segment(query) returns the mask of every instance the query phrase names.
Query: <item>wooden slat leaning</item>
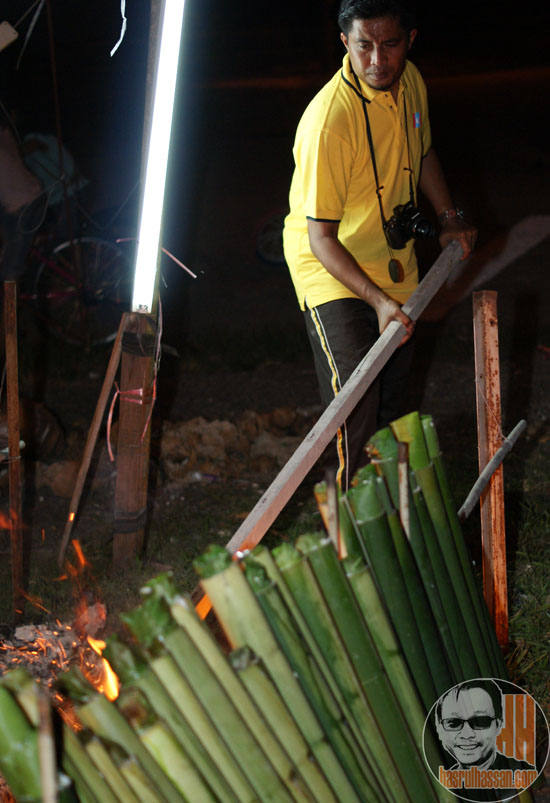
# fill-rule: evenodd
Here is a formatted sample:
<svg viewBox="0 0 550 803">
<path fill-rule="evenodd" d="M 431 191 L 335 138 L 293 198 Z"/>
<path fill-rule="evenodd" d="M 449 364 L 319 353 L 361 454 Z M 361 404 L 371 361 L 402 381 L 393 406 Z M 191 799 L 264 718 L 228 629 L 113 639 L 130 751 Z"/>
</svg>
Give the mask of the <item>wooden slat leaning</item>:
<svg viewBox="0 0 550 803">
<path fill-rule="evenodd" d="M 403 325 L 392 321 L 357 367 L 340 392 L 325 410 L 303 441 L 227 544 L 226 548 L 232 553 L 252 548 L 258 544 L 314 464 L 398 346 L 405 332 Z M 462 248 L 455 240 L 445 248 L 402 309 L 415 322 L 443 284 L 450 271 L 461 260 Z M 193 594 L 200 616 L 207 615 L 210 605 L 206 598 Z"/>
</svg>

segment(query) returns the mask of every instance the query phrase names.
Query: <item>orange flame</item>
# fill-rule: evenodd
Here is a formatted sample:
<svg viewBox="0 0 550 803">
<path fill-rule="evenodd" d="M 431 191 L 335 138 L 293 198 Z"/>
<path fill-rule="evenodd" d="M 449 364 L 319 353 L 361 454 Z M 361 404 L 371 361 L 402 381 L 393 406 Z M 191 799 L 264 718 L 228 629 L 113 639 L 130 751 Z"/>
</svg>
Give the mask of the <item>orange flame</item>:
<svg viewBox="0 0 550 803">
<path fill-rule="evenodd" d="M 99 692 L 104 694 L 109 700 L 113 701 L 118 697 L 120 688 L 120 682 L 118 677 L 106 659 L 101 657 L 101 676 L 99 681 L 94 682 L 94 685 Z M 105 641 L 94 639 L 88 635 L 87 640 L 91 648 L 100 656 L 102 656 L 102 652 L 106 645 Z"/>
</svg>

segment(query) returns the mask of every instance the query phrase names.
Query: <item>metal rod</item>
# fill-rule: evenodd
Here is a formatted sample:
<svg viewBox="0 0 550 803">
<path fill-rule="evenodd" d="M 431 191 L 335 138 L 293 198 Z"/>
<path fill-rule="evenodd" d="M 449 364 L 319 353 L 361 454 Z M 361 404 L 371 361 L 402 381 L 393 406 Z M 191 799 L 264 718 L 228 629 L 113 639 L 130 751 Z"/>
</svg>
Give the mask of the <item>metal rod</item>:
<svg viewBox="0 0 550 803">
<path fill-rule="evenodd" d="M 521 419 L 506 438 L 504 443 L 487 464 L 472 487 L 458 513 L 460 520 L 463 521 L 468 517 L 474 508 L 491 478 L 527 427 L 527 420 Z"/>
</svg>

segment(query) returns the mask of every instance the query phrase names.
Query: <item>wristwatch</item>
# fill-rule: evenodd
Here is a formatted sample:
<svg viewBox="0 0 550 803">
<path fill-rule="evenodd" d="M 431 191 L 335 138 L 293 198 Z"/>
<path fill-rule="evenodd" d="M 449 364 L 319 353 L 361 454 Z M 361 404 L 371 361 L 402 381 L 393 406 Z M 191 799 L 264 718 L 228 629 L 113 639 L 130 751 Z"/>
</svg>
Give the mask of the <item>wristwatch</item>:
<svg viewBox="0 0 550 803">
<path fill-rule="evenodd" d="M 442 223 L 449 219 L 457 217 L 462 220 L 464 216 L 463 210 L 456 208 L 452 208 L 447 210 L 440 214 L 438 218 L 440 223 Z"/>
</svg>

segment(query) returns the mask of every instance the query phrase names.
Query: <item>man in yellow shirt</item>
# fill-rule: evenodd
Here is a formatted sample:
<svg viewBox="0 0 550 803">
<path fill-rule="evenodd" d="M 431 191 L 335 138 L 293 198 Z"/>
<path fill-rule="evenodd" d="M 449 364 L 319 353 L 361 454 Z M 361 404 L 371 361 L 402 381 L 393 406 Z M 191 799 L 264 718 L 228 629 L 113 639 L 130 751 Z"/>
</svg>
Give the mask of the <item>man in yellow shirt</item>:
<svg viewBox="0 0 550 803">
<path fill-rule="evenodd" d="M 307 107 L 298 126 L 294 148 L 295 169 L 290 192 L 290 212 L 284 223 L 284 250 L 300 306 L 304 311 L 323 402 L 328 405 L 388 324 L 395 319 L 406 327 L 403 345 L 412 337 L 414 324 L 400 309 L 418 283 L 414 238 L 430 234 L 431 224 L 416 213 L 416 191 L 419 186 L 441 221 L 440 245 L 458 239 L 466 259 L 475 243 L 476 229 L 463 221 L 461 211 L 454 208 L 438 159 L 432 147 L 425 85 L 418 71 L 406 58 L 417 33 L 413 13 L 404 0 L 342 0 L 338 18 L 346 51 L 342 69 L 324 86 Z M 365 461 L 364 446 L 372 433 L 403 413 L 402 406 L 412 353 L 410 342 L 400 347 L 338 433 L 337 441 L 337 480 L 345 490 L 358 467 Z"/>
</svg>

